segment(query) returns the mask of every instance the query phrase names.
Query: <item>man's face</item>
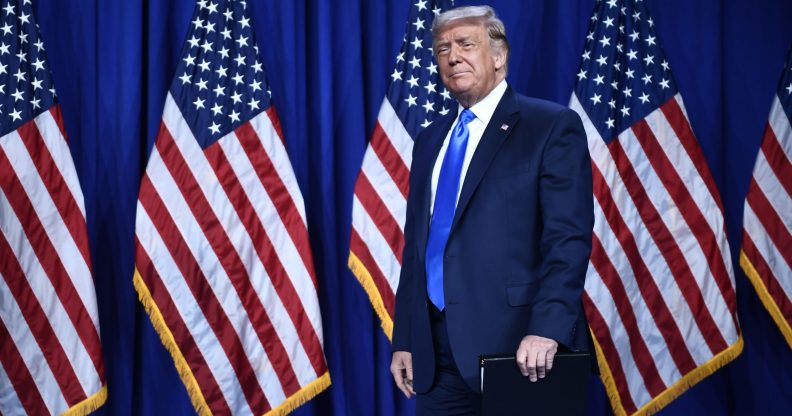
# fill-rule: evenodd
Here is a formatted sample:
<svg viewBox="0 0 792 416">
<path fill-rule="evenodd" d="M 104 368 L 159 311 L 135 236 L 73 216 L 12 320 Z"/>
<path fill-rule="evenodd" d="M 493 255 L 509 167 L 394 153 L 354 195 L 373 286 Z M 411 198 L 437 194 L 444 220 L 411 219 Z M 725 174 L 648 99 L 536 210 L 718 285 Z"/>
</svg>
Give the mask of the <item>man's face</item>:
<svg viewBox="0 0 792 416">
<path fill-rule="evenodd" d="M 441 78 L 445 86 L 451 93 L 463 106 L 468 107 L 483 99 L 497 84 L 504 77 L 495 72 L 504 73 L 505 54 L 492 49 L 489 38 L 484 27 L 476 22 L 466 21 L 461 21 L 456 23 L 452 23 L 439 34 L 436 44 L 436 56 L 440 70 Z"/>
</svg>

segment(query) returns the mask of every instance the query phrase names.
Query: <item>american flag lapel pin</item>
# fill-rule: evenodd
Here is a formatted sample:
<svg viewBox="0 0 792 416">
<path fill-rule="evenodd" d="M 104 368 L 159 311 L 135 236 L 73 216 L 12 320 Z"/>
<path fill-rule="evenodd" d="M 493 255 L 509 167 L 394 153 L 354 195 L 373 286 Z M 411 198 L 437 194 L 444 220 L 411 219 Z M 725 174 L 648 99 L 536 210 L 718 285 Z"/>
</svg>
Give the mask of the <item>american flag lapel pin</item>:
<svg viewBox="0 0 792 416">
<path fill-rule="evenodd" d="M 509 125 L 504 123 L 504 124 L 501 125 L 500 129 L 505 132 L 506 131 L 509 129 Z"/>
</svg>

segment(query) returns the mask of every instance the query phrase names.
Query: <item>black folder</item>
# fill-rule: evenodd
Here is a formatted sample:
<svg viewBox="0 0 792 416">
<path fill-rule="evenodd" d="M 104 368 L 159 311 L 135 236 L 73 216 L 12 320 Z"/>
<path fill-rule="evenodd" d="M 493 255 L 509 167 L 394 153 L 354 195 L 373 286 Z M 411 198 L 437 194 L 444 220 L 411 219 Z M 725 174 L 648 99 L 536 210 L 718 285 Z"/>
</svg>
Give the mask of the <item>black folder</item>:
<svg viewBox="0 0 792 416">
<path fill-rule="evenodd" d="M 586 414 L 586 397 L 588 382 L 592 374 L 591 359 L 589 352 L 563 352 L 555 356 L 552 370 L 543 378 L 534 383 L 521 374 L 516 364 L 514 355 L 500 355 L 482 356 L 480 362 L 481 371 L 482 405 L 483 414 L 503 416 L 516 415 L 527 415 L 579 416 Z"/>
</svg>

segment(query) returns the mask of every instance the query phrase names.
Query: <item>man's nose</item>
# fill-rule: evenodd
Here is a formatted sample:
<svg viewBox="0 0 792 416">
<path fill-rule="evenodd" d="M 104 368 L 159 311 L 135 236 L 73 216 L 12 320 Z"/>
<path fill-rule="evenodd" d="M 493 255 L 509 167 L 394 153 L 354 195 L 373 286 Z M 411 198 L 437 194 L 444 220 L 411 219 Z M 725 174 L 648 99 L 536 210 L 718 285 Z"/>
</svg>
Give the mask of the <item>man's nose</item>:
<svg viewBox="0 0 792 416">
<path fill-rule="evenodd" d="M 458 48 L 454 46 L 451 46 L 449 50 L 448 59 L 448 63 L 452 66 L 453 66 L 460 62 L 458 50 Z"/>
</svg>

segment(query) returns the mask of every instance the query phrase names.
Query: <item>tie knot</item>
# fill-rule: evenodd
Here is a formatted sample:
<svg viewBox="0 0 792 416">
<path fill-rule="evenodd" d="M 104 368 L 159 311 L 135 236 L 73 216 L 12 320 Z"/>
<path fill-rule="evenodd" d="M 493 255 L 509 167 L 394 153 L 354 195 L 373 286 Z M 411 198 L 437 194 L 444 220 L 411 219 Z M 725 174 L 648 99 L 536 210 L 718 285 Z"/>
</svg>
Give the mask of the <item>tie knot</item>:
<svg viewBox="0 0 792 416">
<path fill-rule="evenodd" d="M 465 125 L 466 125 L 477 117 L 475 115 L 470 109 L 467 108 L 461 112 L 459 121 Z"/>
</svg>

